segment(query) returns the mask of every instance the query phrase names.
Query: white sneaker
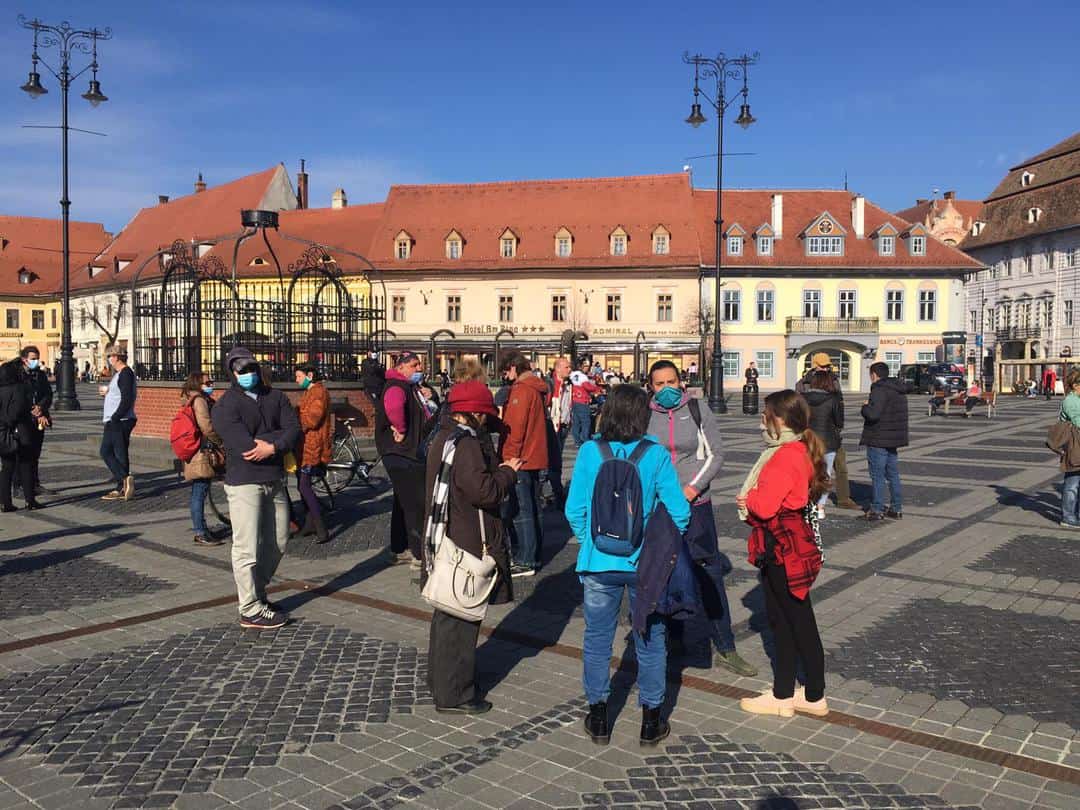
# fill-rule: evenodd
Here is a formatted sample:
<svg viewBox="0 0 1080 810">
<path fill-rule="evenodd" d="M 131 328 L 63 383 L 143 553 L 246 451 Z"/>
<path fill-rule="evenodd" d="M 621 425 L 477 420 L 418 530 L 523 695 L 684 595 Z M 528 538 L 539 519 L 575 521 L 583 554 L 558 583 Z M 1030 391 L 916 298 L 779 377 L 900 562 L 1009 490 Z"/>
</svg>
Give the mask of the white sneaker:
<svg viewBox="0 0 1080 810">
<path fill-rule="evenodd" d="M 775 698 L 771 689 L 755 697 L 745 698 L 740 699 L 740 706 L 743 710 L 752 713 L 790 718 L 795 716 L 794 697 L 783 700 Z"/>
</svg>

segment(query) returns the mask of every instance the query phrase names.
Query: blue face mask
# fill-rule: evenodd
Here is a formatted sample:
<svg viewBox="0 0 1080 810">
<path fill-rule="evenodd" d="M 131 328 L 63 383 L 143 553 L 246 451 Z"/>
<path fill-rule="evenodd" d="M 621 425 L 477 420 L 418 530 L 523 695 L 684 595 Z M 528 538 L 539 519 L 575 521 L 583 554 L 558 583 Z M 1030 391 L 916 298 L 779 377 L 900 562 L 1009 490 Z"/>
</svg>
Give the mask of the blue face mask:
<svg viewBox="0 0 1080 810">
<path fill-rule="evenodd" d="M 259 379 L 259 375 L 255 372 L 248 372 L 246 373 L 242 373 L 237 376 L 237 381 L 241 388 L 247 391 L 251 391 L 258 385 Z"/>
<path fill-rule="evenodd" d="M 32 359 L 28 361 L 28 366 L 30 370 L 35 370 L 39 368 L 40 364 L 40 359 Z"/>
<path fill-rule="evenodd" d="M 213 394 L 216 389 L 212 386 L 202 386 L 201 390 L 204 394 L 208 396 Z"/>
<path fill-rule="evenodd" d="M 423 377 L 423 373 L 419 371 L 412 373 L 409 378 L 410 382 L 414 384 L 418 384 L 422 381 Z"/>
<path fill-rule="evenodd" d="M 654 394 L 654 401 L 661 407 L 667 409 L 671 409 L 679 405 L 682 400 L 683 392 L 678 387 L 666 386 Z"/>
</svg>

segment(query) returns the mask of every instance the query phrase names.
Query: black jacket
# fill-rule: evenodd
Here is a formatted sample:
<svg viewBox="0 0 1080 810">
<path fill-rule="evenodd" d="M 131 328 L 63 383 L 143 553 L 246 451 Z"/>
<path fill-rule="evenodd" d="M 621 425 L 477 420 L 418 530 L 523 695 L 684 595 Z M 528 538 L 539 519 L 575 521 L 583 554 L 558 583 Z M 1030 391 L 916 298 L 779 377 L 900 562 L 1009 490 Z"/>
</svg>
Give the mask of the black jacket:
<svg viewBox="0 0 1080 810">
<path fill-rule="evenodd" d="M 895 378 L 880 379 L 872 384 L 868 402 L 860 409 L 864 420 L 864 426 L 860 441 L 862 446 L 892 449 L 907 446 L 909 441 L 907 397 L 903 385 Z"/>
<path fill-rule="evenodd" d="M 27 445 L 37 427 L 31 413 L 28 379 L 20 359 L 0 365 L 0 423 L 15 435 L 16 440 L 21 447 Z"/>
<path fill-rule="evenodd" d="M 844 426 L 844 409 L 842 397 L 838 392 L 830 392 L 813 388 L 804 390 L 803 395 L 811 409 L 810 427 L 822 440 L 825 444 L 827 452 L 834 452 L 841 447 L 841 432 Z"/>
<path fill-rule="evenodd" d="M 379 398 L 374 404 L 375 417 L 374 438 L 376 446 L 381 456 L 396 455 L 415 460 L 419 458 L 419 451 L 429 430 L 437 425 L 421 403 L 418 396 L 419 385 L 395 378 L 387 378 Z M 384 407 L 385 396 L 390 387 L 398 387 L 404 390 L 407 428 L 406 436 L 402 442 L 394 442 L 392 426 Z"/>
<path fill-rule="evenodd" d="M 31 405 L 36 405 L 40 407 L 43 414 L 48 417 L 53 399 L 53 391 L 46 372 L 39 368 L 28 372 L 28 391 L 31 401 Z"/>
<path fill-rule="evenodd" d="M 301 436 L 301 427 L 295 410 L 283 392 L 262 386 L 256 389 L 257 399 L 252 399 L 239 385 L 235 384 L 217 400 L 211 414 L 212 426 L 220 436 L 226 451 L 226 465 L 225 484 L 233 485 L 271 483 L 281 480 L 284 476 L 283 453 L 297 447 Z M 272 443 L 277 453 L 262 461 L 254 462 L 245 460 L 241 455 L 254 447 L 256 438 Z"/>
</svg>

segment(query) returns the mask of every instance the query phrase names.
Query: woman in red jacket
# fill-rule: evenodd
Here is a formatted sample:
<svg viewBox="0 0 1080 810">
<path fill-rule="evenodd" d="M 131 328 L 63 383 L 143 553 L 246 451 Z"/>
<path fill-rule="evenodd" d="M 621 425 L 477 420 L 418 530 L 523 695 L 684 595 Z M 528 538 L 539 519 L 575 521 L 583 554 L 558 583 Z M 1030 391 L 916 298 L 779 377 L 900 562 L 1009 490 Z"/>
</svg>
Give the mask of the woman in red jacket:
<svg viewBox="0 0 1080 810">
<path fill-rule="evenodd" d="M 822 440 L 809 428 L 810 410 L 805 400 L 792 389 L 771 393 L 766 399 L 761 429 L 766 448 L 751 470 L 736 500 L 742 518 L 753 528 L 748 543 L 749 561 L 760 569 L 767 613 L 775 644 L 775 668 L 773 689 L 758 696 L 741 700 L 743 711 L 791 718 L 796 710 L 824 717 L 829 711 L 824 695 L 824 652 L 808 592 L 823 563 L 814 504 L 829 487 Z M 801 659 L 806 675 L 805 688 L 795 689 L 797 660 Z"/>
</svg>

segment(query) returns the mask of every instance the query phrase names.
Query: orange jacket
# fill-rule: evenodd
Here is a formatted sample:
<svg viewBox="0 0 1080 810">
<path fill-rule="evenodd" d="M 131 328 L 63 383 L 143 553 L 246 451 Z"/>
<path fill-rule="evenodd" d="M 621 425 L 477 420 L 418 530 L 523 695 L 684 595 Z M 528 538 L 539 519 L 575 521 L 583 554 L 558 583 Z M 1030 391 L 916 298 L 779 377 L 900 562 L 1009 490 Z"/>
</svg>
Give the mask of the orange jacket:
<svg viewBox="0 0 1080 810">
<path fill-rule="evenodd" d="M 314 466 L 329 463 L 333 456 L 332 427 L 332 416 L 330 410 L 330 398 L 326 387 L 320 382 L 314 382 L 302 395 L 298 405 L 299 419 L 303 433 L 298 454 L 300 466 Z"/>
<path fill-rule="evenodd" d="M 546 400 L 550 392 L 545 381 L 534 373 L 517 378 L 511 388 L 502 418 L 505 428 L 505 434 L 500 450 L 502 459 L 519 458 L 523 461 L 522 470 L 547 470 L 548 463 Z"/>
</svg>

